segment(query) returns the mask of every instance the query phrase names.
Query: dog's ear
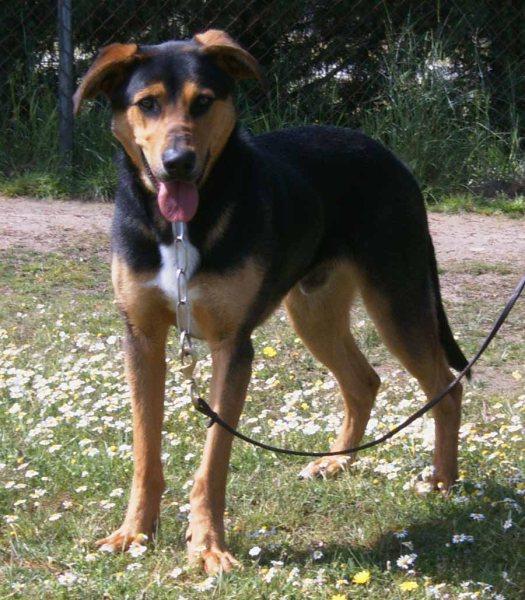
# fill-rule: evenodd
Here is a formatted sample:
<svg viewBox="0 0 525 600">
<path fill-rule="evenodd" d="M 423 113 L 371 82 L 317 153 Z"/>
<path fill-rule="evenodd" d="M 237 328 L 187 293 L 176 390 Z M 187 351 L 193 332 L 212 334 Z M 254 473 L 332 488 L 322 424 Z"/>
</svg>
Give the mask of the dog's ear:
<svg viewBox="0 0 525 600">
<path fill-rule="evenodd" d="M 138 56 L 138 46 L 135 44 L 123 44 L 115 43 L 104 47 L 100 50 L 96 59 L 82 79 L 78 88 L 73 97 L 74 111 L 77 114 L 84 100 L 94 98 L 100 93 L 109 94 L 122 76 L 126 67 L 134 61 Z"/>
<path fill-rule="evenodd" d="M 225 32 L 221 30 L 211 29 L 194 36 L 194 40 L 201 46 L 204 53 L 214 57 L 218 66 L 228 73 L 233 79 L 246 79 L 255 78 L 259 80 L 264 87 L 265 83 L 260 67 L 256 59 L 239 45 Z"/>
</svg>

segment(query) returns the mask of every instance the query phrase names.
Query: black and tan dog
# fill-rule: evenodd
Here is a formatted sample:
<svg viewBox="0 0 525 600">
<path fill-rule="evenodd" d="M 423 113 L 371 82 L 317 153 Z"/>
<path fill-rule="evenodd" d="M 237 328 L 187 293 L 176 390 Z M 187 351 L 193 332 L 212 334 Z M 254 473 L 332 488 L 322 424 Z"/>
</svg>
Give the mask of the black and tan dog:
<svg viewBox="0 0 525 600">
<path fill-rule="evenodd" d="M 349 310 L 358 292 L 385 342 L 431 397 L 453 379 L 448 366 L 461 369 L 467 363 L 452 335 L 441 301 L 435 258 L 422 196 L 413 176 L 387 149 L 357 131 L 331 127 L 300 127 L 253 137 L 239 128 L 231 95 L 236 79 L 261 77 L 256 60 L 222 31 L 210 30 L 189 40 L 146 46 L 115 44 L 104 48 L 82 81 L 75 97 L 75 107 L 102 92 L 109 97 L 113 110 L 113 131 L 123 148 L 113 227 L 113 281 L 117 300 L 126 322 L 126 366 L 133 402 L 134 474 L 128 510 L 121 528 L 100 542 L 121 550 L 139 534 L 153 532 L 164 486 L 160 454 L 165 376 L 165 348 L 169 327 L 175 324 L 174 306 L 177 299 L 172 221 L 185 220 L 189 226 L 193 334 L 209 343 L 213 362 L 211 405 L 228 423 L 237 425 L 249 383 L 253 353 L 250 334 L 284 301 L 294 327 L 314 355 L 331 370 L 339 382 L 345 405 L 344 423 L 333 450 L 358 444 L 364 433 L 380 380 L 356 345 L 350 331 Z M 191 494 L 191 519 L 187 537 L 190 557 L 201 562 L 207 571 L 229 570 L 236 562 L 225 546 L 223 517 L 231 435 L 216 425 L 208 430 L 203 458 Z M 434 484 L 447 489 L 456 478 L 462 388 L 458 387 L 434 409 L 436 436 Z M 335 457 L 309 463 L 302 476 L 334 475 L 345 468 L 348 458 Z"/>
</svg>

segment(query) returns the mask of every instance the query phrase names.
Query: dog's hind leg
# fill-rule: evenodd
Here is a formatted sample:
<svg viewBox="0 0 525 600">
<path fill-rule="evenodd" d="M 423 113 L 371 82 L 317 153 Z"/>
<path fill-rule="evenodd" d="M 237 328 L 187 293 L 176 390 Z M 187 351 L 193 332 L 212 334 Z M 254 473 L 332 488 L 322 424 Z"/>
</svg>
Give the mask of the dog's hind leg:
<svg viewBox="0 0 525 600">
<path fill-rule="evenodd" d="M 385 285 L 378 281 L 373 281 L 364 273 L 358 277 L 360 290 L 367 309 L 388 348 L 418 381 L 429 399 L 435 396 L 453 380 L 453 376 L 448 366 L 446 354 L 440 339 L 437 317 L 431 287 L 421 278 L 415 278 L 393 285 Z M 459 384 L 433 409 L 435 424 L 435 444 L 433 486 L 446 490 L 453 484 L 457 477 L 458 434 L 460 425 L 462 388 Z"/>
<path fill-rule="evenodd" d="M 358 348 L 350 331 L 350 308 L 354 293 L 351 270 L 343 265 L 338 265 L 330 270 L 326 279 L 322 281 L 318 287 L 309 288 L 306 294 L 304 286 L 298 285 L 291 290 L 285 300 L 285 304 L 294 327 L 314 356 L 332 372 L 337 380 L 344 400 L 345 414 L 342 428 L 331 450 L 336 451 L 359 444 L 365 430 L 380 382 L 376 373 Z M 330 477 L 337 475 L 349 465 L 353 457 L 344 455 L 324 458 L 313 461 L 304 468 L 300 474 L 301 478 Z"/>
</svg>

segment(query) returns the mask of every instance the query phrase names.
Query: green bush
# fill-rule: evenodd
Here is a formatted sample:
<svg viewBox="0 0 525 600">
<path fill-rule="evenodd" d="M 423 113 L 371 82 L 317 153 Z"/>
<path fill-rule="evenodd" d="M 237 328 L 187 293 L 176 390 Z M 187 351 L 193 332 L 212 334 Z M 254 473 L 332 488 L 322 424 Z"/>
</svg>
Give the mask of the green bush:
<svg viewBox="0 0 525 600">
<path fill-rule="evenodd" d="M 518 118 L 513 107 L 508 108 L 514 126 L 511 131 L 501 131 L 494 128 L 490 93 L 484 86 L 482 77 L 458 77 L 450 57 L 452 52 L 440 37 L 430 33 L 425 36 L 417 35 L 407 26 L 402 32 L 388 36 L 383 51 L 379 79 L 373 83 L 379 91 L 375 99 L 352 113 L 345 105 L 341 80 L 329 79 L 315 88 L 315 102 L 300 88 L 291 89 L 277 75 L 272 82 L 272 92 L 267 100 L 254 106 L 246 98 L 252 95 L 240 92 L 238 102 L 243 122 L 256 133 L 307 123 L 319 123 L 358 126 L 373 137 L 380 139 L 407 163 L 423 186 L 428 200 L 435 203 L 452 194 L 464 195 L 470 186 L 494 180 L 512 180 L 523 176 L 519 158 Z M 74 196 L 106 200 L 112 197 L 116 180 L 115 168 L 111 159 L 115 149 L 109 126 L 110 118 L 109 109 L 101 102 L 91 103 L 75 121 L 74 169 L 67 173 L 61 168 L 58 151 L 58 118 L 54 85 L 40 73 L 29 82 L 18 75 L 9 80 L 10 103 L 12 110 L 0 120 L 4 133 L 0 156 L 0 192 L 9 195 L 29 195 L 40 197 Z M 514 202 L 520 211 L 521 202 Z"/>
<path fill-rule="evenodd" d="M 417 38 L 408 30 L 399 39 L 390 39 L 384 57 L 384 98 L 382 104 L 370 112 L 364 111 L 362 125 L 366 132 L 382 141 L 406 161 L 432 198 L 437 199 L 446 194 L 477 184 L 495 179 L 506 179 L 519 176 L 520 168 L 518 157 L 518 123 L 514 118 L 514 128 L 509 132 L 496 131 L 491 125 L 490 96 L 480 83 L 457 82 L 452 64 L 441 40 L 429 34 L 425 39 Z"/>
</svg>

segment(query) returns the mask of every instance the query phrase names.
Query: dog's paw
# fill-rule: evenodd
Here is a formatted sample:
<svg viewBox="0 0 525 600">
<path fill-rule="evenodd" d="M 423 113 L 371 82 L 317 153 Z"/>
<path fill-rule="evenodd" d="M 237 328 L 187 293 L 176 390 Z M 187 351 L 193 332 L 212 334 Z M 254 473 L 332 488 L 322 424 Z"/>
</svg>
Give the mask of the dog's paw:
<svg viewBox="0 0 525 600">
<path fill-rule="evenodd" d="M 222 536 L 216 535 L 214 531 L 190 522 L 190 524 L 186 535 L 188 558 L 190 565 L 195 568 L 202 569 L 209 575 L 213 575 L 230 572 L 235 568 L 241 568 L 240 564 L 232 555 L 221 540 Z"/>
<path fill-rule="evenodd" d="M 352 457 L 343 455 L 339 456 L 323 457 L 309 463 L 299 474 L 299 479 L 308 479 L 321 478 L 326 479 L 336 477 L 348 469 L 352 461 Z"/>
<path fill-rule="evenodd" d="M 425 496 L 434 492 L 438 492 L 445 496 L 449 495 L 453 486 L 456 482 L 456 476 L 441 476 L 438 474 L 433 474 L 433 475 L 419 479 L 414 484 L 414 490 L 418 496 Z"/>
<path fill-rule="evenodd" d="M 188 544 L 188 558 L 190 565 L 196 568 L 203 569 L 208 575 L 214 575 L 231 572 L 235 568 L 241 568 L 240 564 L 232 555 L 228 550 L 217 547 L 205 548 L 207 547 L 194 547 Z"/>
<path fill-rule="evenodd" d="M 133 543 L 143 545 L 148 541 L 148 535 L 123 525 L 107 537 L 100 539 L 95 542 L 96 546 L 102 551 L 113 553 L 118 552 L 125 552 Z"/>
</svg>

